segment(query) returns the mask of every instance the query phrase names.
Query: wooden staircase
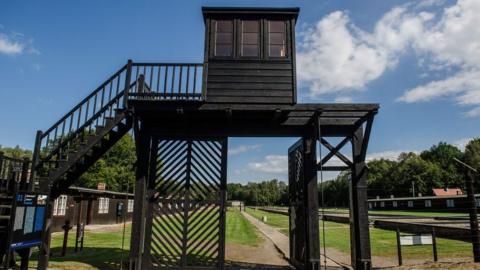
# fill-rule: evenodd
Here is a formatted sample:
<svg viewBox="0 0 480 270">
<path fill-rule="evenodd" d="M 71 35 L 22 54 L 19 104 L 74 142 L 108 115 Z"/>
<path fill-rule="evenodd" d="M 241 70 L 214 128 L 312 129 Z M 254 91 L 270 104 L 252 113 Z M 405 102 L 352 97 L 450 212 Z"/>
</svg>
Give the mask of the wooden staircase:
<svg viewBox="0 0 480 270">
<path fill-rule="evenodd" d="M 128 100 L 140 100 L 156 102 L 186 101 L 193 102 L 202 102 L 204 93 L 203 72 L 204 64 L 192 63 L 134 63 L 129 60 L 127 64 L 116 72 L 46 131 L 38 131 L 37 133 L 32 161 L 32 172 L 30 176 L 30 182 L 34 190 L 50 193 L 51 201 L 57 197 L 71 185 L 110 148 L 132 128 L 133 122 L 133 116 L 128 104 Z"/>
<path fill-rule="evenodd" d="M 32 162 L 32 172 L 29 181 L 35 186 L 31 189 L 50 193 L 50 200 L 55 199 L 71 185 L 107 151 L 131 129 L 133 123 L 132 116 L 126 105 L 126 92 L 137 83 L 130 84 L 131 72 L 131 61 L 123 67 L 102 84 L 45 132 L 38 131 L 37 134 Z"/>
</svg>

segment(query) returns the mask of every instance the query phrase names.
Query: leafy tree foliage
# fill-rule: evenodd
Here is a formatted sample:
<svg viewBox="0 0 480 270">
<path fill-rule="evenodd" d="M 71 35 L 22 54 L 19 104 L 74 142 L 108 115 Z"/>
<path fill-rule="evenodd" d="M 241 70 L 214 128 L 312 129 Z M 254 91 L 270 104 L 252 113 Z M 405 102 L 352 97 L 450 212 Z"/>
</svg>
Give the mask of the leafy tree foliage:
<svg viewBox="0 0 480 270">
<path fill-rule="evenodd" d="M 462 159 L 463 153 L 458 148 L 454 146 L 444 142 L 440 142 L 439 144 L 432 146 L 429 150 L 423 151 L 420 155 L 421 158 L 425 160 L 436 164 L 442 169 L 444 185 L 447 186 L 459 186 L 463 185 L 462 176 L 459 172 L 459 168 L 457 163 L 453 161 L 453 158 Z"/>
<path fill-rule="evenodd" d="M 135 149 L 133 138 L 128 133 L 120 140 L 101 158 L 85 173 L 80 178 L 76 185 L 91 188 L 97 188 L 97 184 L 100 182 L 106 183 L 106 189 L 114 191 L 127 191 L 132 192 L 135 178 L 135 175 L 133 166 L 136 160 Z"/>
<path fill-rule="evenodd" d="M 248 205 L 260 206 L 273 205 L 288 205 L 288 187 L 284 182 L 274 179 L 269 181 L 265 181 L 258 183 L 249 182 L 248 184 L 244 185 L 237 183 L 233 183 L 227 184 L 227 188 L 228 200 L 239 200 L 243 201 Z"/>
<path fill-rule="evenodd" d="M 7 156 L 14 158 L 18 158 L 21 159 L 25 157 L 31 158 L 32 156 L 32 151 L 27 149 L 23 149 L 19 146 L 18 145 L 12 148 L 13 147 L 2 147 L 0 144 L 0 152 L 2 152 Z"/>
</svg>

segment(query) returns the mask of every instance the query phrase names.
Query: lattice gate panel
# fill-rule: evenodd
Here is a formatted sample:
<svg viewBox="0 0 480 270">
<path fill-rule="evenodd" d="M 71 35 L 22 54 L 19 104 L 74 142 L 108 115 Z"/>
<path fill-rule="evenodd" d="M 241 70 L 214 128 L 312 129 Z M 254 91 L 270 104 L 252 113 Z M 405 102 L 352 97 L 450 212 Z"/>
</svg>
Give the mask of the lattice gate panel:
<svg viewBox="0 0 480 270">
<path fill-rule="evenodd" d="M 219 269 L 223 267 L 224 257 L 225 194 L 226 186 L 226 159 L 227 139 L 181 139 L 167 140 L 161 139 L 157 141 L 154 161 L 149 190 L 152 197 L 148 208 L 146 227 L 149 232 L 146 237 L 145 250 L 144 254 L 148 254 L 149 267 L 159 269 L 183 269 L 202 268 Z"/>
<path fill-rule="evenodd" d="M 304 151 L 303 140 L 301 139 L 289 148 L 288 155 L 289 192 L 289 200 L 290 204 L 289 213 L 290 252 L 290 260 L 297 269 L 304 269 L 305 265 L 306 251 L 306 240 L 305 236 L 306 226 L 305 222 L 306 220 L 306 213 L 304 200 L 305 196 L 304 171 Z"/>
</svg>

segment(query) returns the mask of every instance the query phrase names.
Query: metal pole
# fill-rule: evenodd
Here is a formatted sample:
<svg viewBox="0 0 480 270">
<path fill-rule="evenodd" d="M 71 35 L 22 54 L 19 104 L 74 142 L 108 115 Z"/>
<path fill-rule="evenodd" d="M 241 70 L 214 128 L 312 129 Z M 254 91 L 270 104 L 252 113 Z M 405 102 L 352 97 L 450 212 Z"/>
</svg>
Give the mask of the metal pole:
<svg viewBox="0 0 480 270">
<path fill-rule="evenodd" d="M 127 109 L 128 107 L 128 96 L 131 80 L 131 74 L 133 61 L 130 58 L 127 63 L 127 68 L 125 82 L 124 97 L 124 108 Z"/>
<path fill-rule="evenodd" d="M 402 265 L 402 261 L 401 246 L 400 235 L 400 231 L 398 227 L 396 230 L 397 249 L 398 263 L 400 267 Z"/>
<path fill-rule="evenodd" d="M 470 227 L 471 231 L 472 245 L 474 258 L 474 262 L 480 262 L 480 235 L 478 223 L 477 210 L 475 197 L 474 186 L 474 176 L 471 170 L 466 170 L 466 180 L 467 196 L 469 204 Z"/>
<path fill-rule="evenodd" d="M 433 252 L 434 262 L 437 262 L 438 260 L 437 248 L 436 239 L 436 234 L 435 229 L 436 228 L 432 227 L 432 246 Z"/>
</svg>

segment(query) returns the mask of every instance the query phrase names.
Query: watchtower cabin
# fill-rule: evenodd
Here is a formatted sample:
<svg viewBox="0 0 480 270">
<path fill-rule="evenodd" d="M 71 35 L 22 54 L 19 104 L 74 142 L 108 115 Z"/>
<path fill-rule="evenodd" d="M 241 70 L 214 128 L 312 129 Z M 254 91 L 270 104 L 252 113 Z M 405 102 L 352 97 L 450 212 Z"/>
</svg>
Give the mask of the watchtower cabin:
<svg viewBox="0 0 480 270">
<path fill-rule="evenodd" d="M 295 54 L 295 26 L 299 10 L 298 8 L 209 8 L 203 8 L 203 14 L 205 25 L 205 56 L 204 60 L 206 68 L 206 101 L 210 103 L 237 103 L 290 104 L 296 104 Z"/>
</svg>

